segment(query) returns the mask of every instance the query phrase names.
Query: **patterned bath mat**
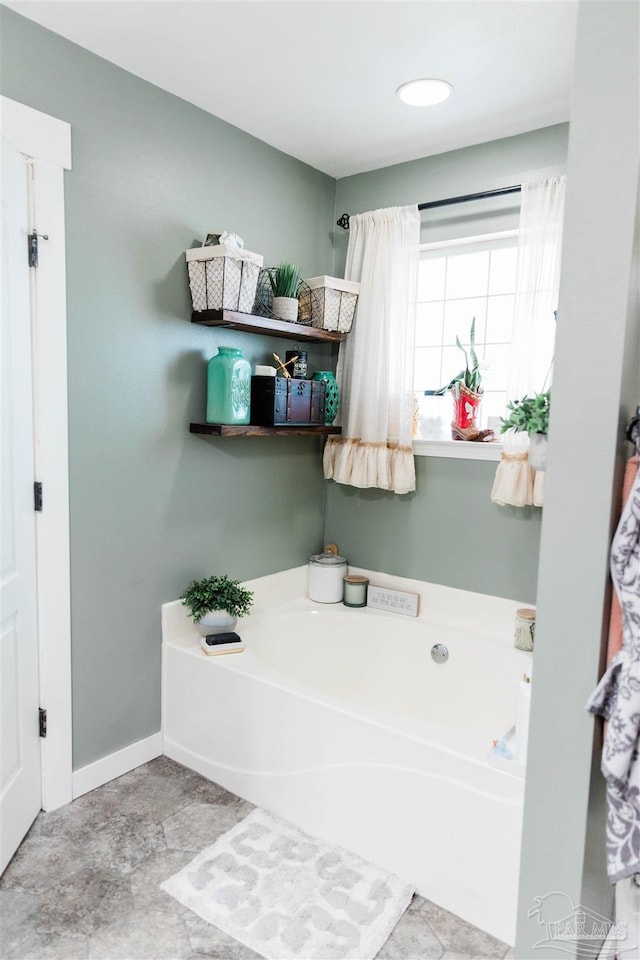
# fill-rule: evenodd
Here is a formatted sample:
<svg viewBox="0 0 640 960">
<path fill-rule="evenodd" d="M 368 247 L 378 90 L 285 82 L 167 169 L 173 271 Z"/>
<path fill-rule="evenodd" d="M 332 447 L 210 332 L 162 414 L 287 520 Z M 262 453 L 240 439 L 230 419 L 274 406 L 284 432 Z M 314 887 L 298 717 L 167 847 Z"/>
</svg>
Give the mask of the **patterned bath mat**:
<svg viewBox="0 0 640 960">
<path fill-rule="evenodd" d="M 306 835 L 293 826 L 258 808 L 198 855 L 187 866 L 164 882 L 160 887 L 198 915 L 269 960 L 368 960 L 376 955 L 408 905 L 415 890 L 399 878 L 349 852 Z"/>
</svg>

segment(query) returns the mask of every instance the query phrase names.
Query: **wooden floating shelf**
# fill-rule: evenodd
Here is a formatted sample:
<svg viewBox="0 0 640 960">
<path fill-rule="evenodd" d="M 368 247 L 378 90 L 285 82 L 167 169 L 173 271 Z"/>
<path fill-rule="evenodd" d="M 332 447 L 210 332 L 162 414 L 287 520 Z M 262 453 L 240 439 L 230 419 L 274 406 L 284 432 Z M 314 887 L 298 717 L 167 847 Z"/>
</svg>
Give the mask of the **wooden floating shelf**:
<svg viewBox="0 0 640 960">
<path fill-rule="evenodd" d="M 199 312 L 192 312 L 191 322 L 212 327 L 221 327 L 297 341 L 324 343 L 339 343 L 345 340 L 346 334 L 294 323 L 228 310 L 207 310 Z"/>
<path fill-rule="evenodd" d="M 252 425 L 227 425 L 191 422 L 190 427 L 190 433 L 220 437 L 247 436 L 321 436 L 341 433 L 341 427 L 318 425 L 285 426 L 281 425 L 272 427 Z"/>
</svg>

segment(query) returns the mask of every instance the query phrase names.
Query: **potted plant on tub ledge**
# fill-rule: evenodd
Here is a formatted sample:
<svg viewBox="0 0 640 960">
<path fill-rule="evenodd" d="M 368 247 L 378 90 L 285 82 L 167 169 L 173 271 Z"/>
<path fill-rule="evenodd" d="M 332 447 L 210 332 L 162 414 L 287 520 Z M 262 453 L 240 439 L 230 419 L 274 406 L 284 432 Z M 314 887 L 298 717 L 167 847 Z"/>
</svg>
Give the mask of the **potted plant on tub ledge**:
<svg viewBox="0 0 640 960">
<path fill-rule="evenodd" d="M 469 355 L 456 335 L 456 345 L 463 352 L 465 359 L 465 367 L 446 385 L 436 391 L 436 395 L 442 395 L 448 391 L 452 392 L 454 409 L 451 427 L 453 440 L 488 441 L 493 439 L 494 433 L 491 429 L 479 430 L 477 423 L 478 409 L 483 395 L 482 376 L 479 367 L 479 362 L 475 349 L 475 316 L 471 322 Z"/>
<path fill-rule="evenodd" d="M 550 400 L 550 390 L 530 396 L 526 396 L 519 400 L 513 401 L 508 404 L 507 411 L 509 415 L 506 419 L 502 419 L 501 434 L 510 429 L 520 432 L 526 432 L 529 436 L 529 445 L 528 460 L 529 466 L 538 471 L 545 471 L 547 464 L 547 438 L 549 422 Z"/>
<path fill-rule="evenodd" d="M 194 582 L 181 596 L 182 603 L 189 609 L 189 615 L 194 622 L 199 633 L 204 637 L 220 633 L 233 631 L 238 618 L 248 614 L 253 602 L 253 593 L 240 585 L 240 581 L 231 579 L 225 575 L 214 575 Z"/>
</svg>

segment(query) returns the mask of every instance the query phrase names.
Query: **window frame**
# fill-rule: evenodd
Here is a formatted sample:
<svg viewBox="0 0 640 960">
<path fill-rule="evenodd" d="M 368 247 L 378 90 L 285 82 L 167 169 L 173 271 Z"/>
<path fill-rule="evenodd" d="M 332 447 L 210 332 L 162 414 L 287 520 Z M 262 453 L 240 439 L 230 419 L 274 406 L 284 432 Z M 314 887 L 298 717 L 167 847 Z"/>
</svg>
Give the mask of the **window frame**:
<svg viewBox="0 0 640 960">
<path fill-rule="evenodd" d="M 488 461 L 499 461 L 503 445 L 502 441 L 498 439 L 484 442 L 473 442 L 454 440 L 414 438 L 413 443 L 414 455 Z M 449 249 L 459 249 L 467 245 L 479 248 L 485 244 L 493 249 L 492 245 L 497 241 L 517 239 L 520 231 L 516 228 L 508 230 L 441 241 L 436 241 L 420 244 L 420 259 L 426 251 L 445 251 Z"/>
</svg>

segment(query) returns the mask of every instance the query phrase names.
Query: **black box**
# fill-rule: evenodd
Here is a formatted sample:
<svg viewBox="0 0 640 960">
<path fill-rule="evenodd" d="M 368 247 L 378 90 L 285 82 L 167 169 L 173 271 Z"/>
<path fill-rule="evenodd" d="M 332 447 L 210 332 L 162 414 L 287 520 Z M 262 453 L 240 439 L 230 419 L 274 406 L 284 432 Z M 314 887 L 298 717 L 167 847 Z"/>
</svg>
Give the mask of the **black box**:
<svg viewBox="0 0 640 960">
<path fill-rule="evenodd" d="M 251 376 L 251 424 L 262 426 L 324 424 L 325 414 L 325 384 L 321 381 L 279 377 L 261 376 Z"/>
</svg>

